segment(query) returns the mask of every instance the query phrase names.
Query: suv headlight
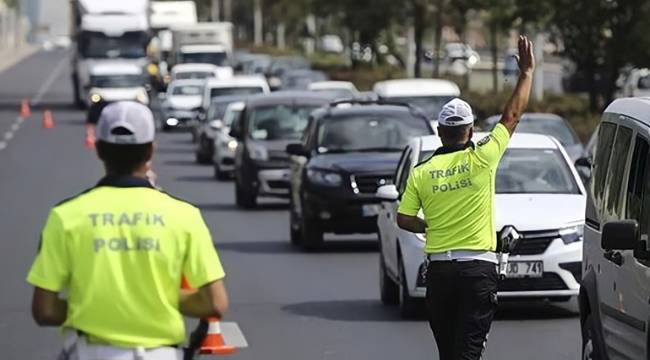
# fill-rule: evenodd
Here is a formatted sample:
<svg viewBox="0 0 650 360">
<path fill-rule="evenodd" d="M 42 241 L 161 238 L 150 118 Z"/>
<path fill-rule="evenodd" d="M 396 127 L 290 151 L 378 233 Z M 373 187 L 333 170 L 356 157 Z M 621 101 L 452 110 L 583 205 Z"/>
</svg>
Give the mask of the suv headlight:
<svg viewBox="0 0 650 360">
<path fill-rule="evenodd" d="M 251 142 L 250 142 L 248 147 L 249 149 L 250 158 L 253 160 L 262 161 L 266 161 L 269 159 L 268 152 L 267 148 L 262 145 Z"/>
<path fill-rule="evenodd" d="M 309 181 L 315 184 L 334 187 L 342 185 L 342 176 L 339 174 L 334 172 L 318 170 L 310 169 L 307 172 L 307 177 Z"/>
<path fill-rule="evenodd" d="M 99 103 L 102 99 L 101 95 L 97 93 L 94 93 L 90 95 L 90 101 L 94 104 Z"/>
<path fill-rule="evenodd" d="M 559 234 L 565 244 L 569 245 L 568 244 L 582 241 L 584 236 L 584 225 L 579 225 L 570 227 L 559 230 Z"/>
</svg>

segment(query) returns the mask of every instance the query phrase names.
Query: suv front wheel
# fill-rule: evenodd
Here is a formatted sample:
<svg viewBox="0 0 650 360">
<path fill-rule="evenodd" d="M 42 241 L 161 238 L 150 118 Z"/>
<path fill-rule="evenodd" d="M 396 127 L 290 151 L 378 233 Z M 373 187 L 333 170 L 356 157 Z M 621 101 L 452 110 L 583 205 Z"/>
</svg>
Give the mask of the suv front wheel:
<svg viewBox="0 0 650 360">
<path fill-rule="evenodd" d="M 600 360 L 601 358 L 597 353 L 595 349 L 594 337 L 593 335 L 595 330 L 592 315 L 588 314 L 582 326 L 582 338 L 583 342 L 582 351 L 582 360 Z"/>
<path fill-rule="evenodd" d="M 255 207 L 257 203 L 256 204 L 257 198 L 257 194 L 252 189 L 250 190 L 246 189 L 240 184 L 240 180 L 236 179 L 235 184 L 235 193 L 236 203 L 238 207 L 245 209 L 251 209 Z"/>
<path fill-rule="evenodd" d="M 322 246 L 323 242 L 323 233 L 319 226 L 318 222 L 315 220 L 309 219 L 303 216 L 301 220 L 300 227 L 300 232 L 303 248 L 306 250 L 316 250 Z"/>
</svg>

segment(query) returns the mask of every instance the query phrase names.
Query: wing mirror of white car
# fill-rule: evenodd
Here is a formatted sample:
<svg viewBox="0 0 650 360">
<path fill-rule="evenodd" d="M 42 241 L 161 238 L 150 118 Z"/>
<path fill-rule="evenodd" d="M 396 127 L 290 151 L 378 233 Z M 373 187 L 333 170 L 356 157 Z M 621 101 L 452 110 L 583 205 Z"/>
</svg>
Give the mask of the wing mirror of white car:
<svg viewBox="0 0 650 360">
<path fill-rule="evenodd" d="M 162 92 L 160 94 L 159 92 L 157 96 L 160 101 L 164 101 L 165 100 L 167 96 L 166 97 L 166 93 Z"/>
<path fill-rule="evenodd" d="M 395 185 L 391 184 L 387 185 L 380 186 L 377 190 L 376 195 L 378 199 L 386 201 L 397 201 L 399 197 L 399 194 Z"/>
<path fill-rule="evenodd" d="M 210 122 L 210 127 L 215 130 L 218 130 L 223 128 L 223 122 L 220 120 L 214 120 Z"/>
</svg>

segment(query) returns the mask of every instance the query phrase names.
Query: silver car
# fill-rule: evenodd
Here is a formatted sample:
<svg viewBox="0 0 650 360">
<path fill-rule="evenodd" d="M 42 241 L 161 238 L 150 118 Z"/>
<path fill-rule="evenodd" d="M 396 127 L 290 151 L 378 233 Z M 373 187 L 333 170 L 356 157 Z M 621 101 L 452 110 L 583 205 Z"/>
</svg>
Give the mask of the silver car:
<svg viewBox="0 0 650 360">
<path fill-rule="evenodd" d="M 235 167 L 234 163 L 235 159 L 235 154 L 238 144 L 237 140 L 229 135 L 231 125 L 235 119 L 239 118 L 245 107 L 245 101 L 230 103 L 226 109 L 222 120 L 213 120 L 210 125 L 215 129 L 214 136 L 214 154 L 213 158 L 214 168 L 214 176 L 219 180 L 224 180 L 232 177 Z"/>
</svg>

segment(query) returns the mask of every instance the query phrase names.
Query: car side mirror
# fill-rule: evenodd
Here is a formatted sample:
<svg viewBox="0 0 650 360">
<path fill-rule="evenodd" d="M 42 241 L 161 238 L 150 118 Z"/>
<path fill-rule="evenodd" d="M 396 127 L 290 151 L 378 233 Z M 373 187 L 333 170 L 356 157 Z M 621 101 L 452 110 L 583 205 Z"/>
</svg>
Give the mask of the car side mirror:
<svg viewBox="0 0 650 360">
<path fill-rule="evenodd" d="M 286 150 L 286 151 L 289 155 L 298 156 L 308 157 L 308 151 L 307 151 L 302 143 L 295 143 L 287 145 Z"/>
<path fill-rule="evenodd" d="M 163 101 L 167 98 L 166 93 L 162 92 L 159 92 L 157 96 L 159 100 L 160 101 L 162 102 Z"/>
<path fill-rule="evenodd" d="M 388 184 L 390 185 L 386 185 L 380 186 L 377 190 L 376 195 L 375 195 L 378 199 L 386 201 L 397 201 L 399 197 L 399 192 L 397 191 L 397 187 L 393 184 Z"/>
<path fill-rule="evenodd" d="M 601 238 L 601 247 L 605 250 L 635 250 L 639 242 L 640 235 L 639 230 L 639 223 L 635 220 L 622 220 L 624 221 L 607 222 L 603 228 Z"/>
<path fill-rule="evenodd" d="M 590 159 L 587 157 L 581 157 L 575 161 L 575 166 L 578 167 L 591 168 L 592 164 Z"/>
<path fill-rule="evenodd" d="M 236 126 L 236 124 L 232 124 L 235 125 L 230 128 L 229 136 L 237 140 L 241 140 L 242 138 L 242 134 L 238 126 Z"/>
<path fill-rule="evenodd" d="M 223 121 L 221 120 L 214 120 L 209 123 L 210 127 L 215 130 L 219 130 L 219 129 L 223 128 Z"/>
</svg>

